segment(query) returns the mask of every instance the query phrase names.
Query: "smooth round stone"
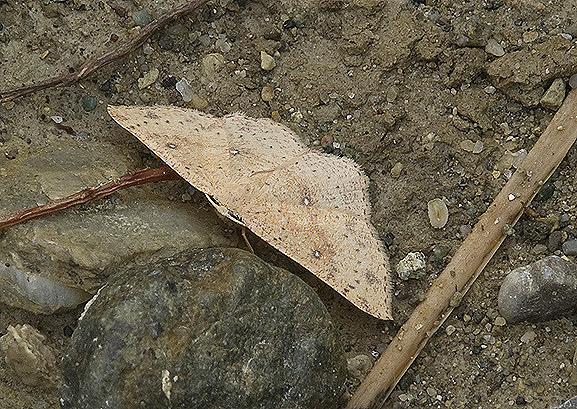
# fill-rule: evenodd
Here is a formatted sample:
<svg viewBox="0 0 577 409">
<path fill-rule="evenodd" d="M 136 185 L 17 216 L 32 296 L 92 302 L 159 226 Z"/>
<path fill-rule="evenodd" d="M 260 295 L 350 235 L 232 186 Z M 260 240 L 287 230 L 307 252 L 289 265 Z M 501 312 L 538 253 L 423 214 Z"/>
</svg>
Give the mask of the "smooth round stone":
<svg viewBox="0 0 577 409">
<path fill-rule="evenodd" d="M 93 96 L 83 96 L 81 100 L 81 104 L 82 104 L 84 110 L 87 112 L 93 111 L 97 106 L 98 102 L 97 98 Z"/>
<path fill-rule="evenodd" d="M 344 385 L 346 366 L 341 343 L 324 306 L 314 291 L 297 277 L 239 249 L 214 249 L 188 250 L 152 265 L 134 266 L 114 276 L 90 303 L 72 336 L 67 353 L 63 360 L 62 408 L 198 408 L 339 408 Z"/>
<path fill-rule="evenodd" d="M 499 291 L 498 302 L 500 314 L 505 318 L 507 322 L 513 323 L 521 321 L 543 321 L 560 317 L 570 311 L 574 311 L 577 307 L 577 264 L 565 260 L 557 256 L 550 256 L 528 265 L 516 268 L 506 276 Z"/>
</svg>

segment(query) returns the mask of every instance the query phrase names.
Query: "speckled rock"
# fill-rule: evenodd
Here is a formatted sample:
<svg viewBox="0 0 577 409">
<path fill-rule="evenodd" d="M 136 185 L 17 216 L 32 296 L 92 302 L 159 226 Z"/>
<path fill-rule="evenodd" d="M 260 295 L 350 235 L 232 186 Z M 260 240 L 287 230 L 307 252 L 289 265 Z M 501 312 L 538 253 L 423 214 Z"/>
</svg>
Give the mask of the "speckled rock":
<svg viewBox="0 0 577 409">
<path fill-rule="evenodd" d="M 39 313 L 51 313 L 60 309 L 72 308 L 84 301 L 102 285 L 108 275 L 108 270 L 135 258 L 145 260 L 158 253 L 168 256 L 184 249 L 194 247 L 232 246 L 239 240 L 225 231 L 221 222 L 211 209 L 204 209 L 184 203 L 167 200 L 142 188 L 132 188 L 104 200 L 6 229 L 0 236 L 0 302 Z M 58 147 L 46 149 L 37 156 L 17 158 L 0 169 L 0 191 L 4 192 L 0 201 L 5 212 L 26 208 L 53 200 L 118 177 L 132 169 L 142 167 L 137 159 L 121 154 L 114 146 L 85 142 L 77 145 L 63 142 Z"/>
<path fill-rule="evenodd" d="M 570 311 L 574 311 L 577 307 L 577 264 L 565 260 L 557 256 L 550 256 L 528 265 L 517 268 L 510 272 L 504 280 L 499 291 L 498 304 L 501 315 L 510 323 L 522 321 L 543 321 L 559 317 Z"/>
<path fill-rule="evenodd" d="M 169 408 L 235 408 L 338 408 L 344 382 L 345 366 L 342 348 L 325 308 L 313 290 L 292 274 L 269 265 L 255 256 L 238 249 L 193 249 L 154 264 L 133 267 L 115 276 L 89 304 L 74 333 L 63 363 L 63 383 L 61 394 L 62 408 L 88 408 L 113 407 L 118 409 L 140 407 Z"/>
</svg>

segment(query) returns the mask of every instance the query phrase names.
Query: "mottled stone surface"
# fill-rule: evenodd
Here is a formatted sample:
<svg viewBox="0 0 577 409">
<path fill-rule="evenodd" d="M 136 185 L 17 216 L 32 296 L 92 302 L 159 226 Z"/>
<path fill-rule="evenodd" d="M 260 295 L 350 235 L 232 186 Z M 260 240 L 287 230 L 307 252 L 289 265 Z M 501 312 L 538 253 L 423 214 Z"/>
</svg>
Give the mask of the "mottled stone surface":
<svg viewBox="0 0 577 409">
<path fill-rule="evenodd" d="M 237 237 L 227 232 L 212 209 L 168 200 L 152 193 L 149 189 L 135 187 L 95 203 L 15 226 L 0 233 L 0 302 L 39 313 L 51 313 L 62 308 L 71 308 L 87 299 L 88 293 L 94 293 L 103 283 L 109 274 L 108 270 L 134 259 L 146 260 L 159 252 L 166 256 L 193 247 L 231 246 L 237 243 Z M 3 213 L 42 204 L 113 179 L 132 170 L 143 167 L 137 159 L 119 153 L 113 145 L 67 142 L 46 150 L 40 155 L 10 162 L 0 169 L 0 189 L 3 193 L 1 200 Z"/>
<path fill-rule="evenodd" d="M 517 268 L 511 271 L 504 280 L 499 291 L 498 303 L 501 314 L 507 321 L 511 323 L 528 320 L 533 321 L 542 321 L 557 318 L 570 311 L 574 311 L 577 307 L 577 264 L 565 260 L 557 256 L 550 256 L 528 265 Z"/>
<path fill-rule="evenodd" d="M 292 274 L 269 265 L 253 255 L 237 249 L 194 249 L 147 266 L 135 266 L 120 274 L 115 275 L 90 304 L 73 335 L 67 354 L 63 361 L 63 385 L 61 389 L 63 408 L 98 407 L 131 408 L 135 407 L 224 409 L 253 408 L 337 408 L 344 384 L 345 366 L 341 345 L 324 306 L 313 290 Z"/>
</svg>

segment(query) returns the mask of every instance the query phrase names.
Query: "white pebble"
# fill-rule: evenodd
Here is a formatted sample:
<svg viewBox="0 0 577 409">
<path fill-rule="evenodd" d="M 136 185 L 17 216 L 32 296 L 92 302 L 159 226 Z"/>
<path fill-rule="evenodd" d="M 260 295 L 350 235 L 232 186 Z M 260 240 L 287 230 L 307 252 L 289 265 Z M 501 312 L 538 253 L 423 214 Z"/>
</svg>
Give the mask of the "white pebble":
<svg viewBox="0 0 577 409">
<path fill-rule="evenodd" d="M 443 228 L 446 224 L 448 220 L 448 209 L 445 203 L 442 199 L 436 198 L 428 202 L 428 214 L 432 227 L 439 229 Z"/>
<path fill-rule="evenodd" d="M 486 52 L 493 55 L 497 57 L 502 57 L 505 53 L 505 52 L 503 48 L 499 42 L 493 38 L 490 38 L 487 42 L 485 49 Z"/>
<path fill-rule="evenodd" d="M 273 57 L 267 53 L 263 51 L 262 50 L 260 55 L 261 61 L 261 68 L 266 71 L 270 71 L 276 67 L 276 63 Z"/>
<path fill-rule="evenodd" d="M 188 82 L 185 78 L 182 78 L 181 80 L 176 83 L 176 90 L 180 93 L 186 103 L 191 101 L 193 96 L 193 92 L 192 88 Z"/>
</svg>

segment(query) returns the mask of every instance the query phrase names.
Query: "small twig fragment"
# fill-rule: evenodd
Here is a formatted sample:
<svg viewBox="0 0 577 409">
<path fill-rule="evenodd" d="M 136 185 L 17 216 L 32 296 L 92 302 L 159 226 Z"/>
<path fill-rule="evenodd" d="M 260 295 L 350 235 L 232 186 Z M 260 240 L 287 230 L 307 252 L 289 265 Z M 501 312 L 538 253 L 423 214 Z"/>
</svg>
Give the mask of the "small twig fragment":
<svg viewBox="0 0 577 409">
<path fill-rule="evenodd" d="M 108 182 L 94 188 L 88 188 L 64 198 L 59 199 L 44 205 L 16 212 L 0 217 L 0 229 L 12 226 L 66 209 L 76 205 L 85 203 L 89 201 L 107 196 L 119 190 L 138 185 L 155 182 L 180 179 L 178 175 L 167 166 L 151 169 L 146 169 L 127 174 L 122 176 L 116 180 Z"/>
<path fill-rule="evenodd" d="M 151 35 L 171 22 L 175 19 L 196 9 L 206 4 L 209 0 L 194 0 L 178 6 L 168 11 L 152 22 L 142 28 L 137 36 L 114 49 L 95 59 L 88 60 L 71 74 L 65 74 L 57 76 L 15 89 L 0 91 L 0 103 L 4 103 L 40 90 L 55 87 L 71 85 L 84 79 L 97 70 L 117 60 L 131 52 L 144 43 Z"/>
</svg>

